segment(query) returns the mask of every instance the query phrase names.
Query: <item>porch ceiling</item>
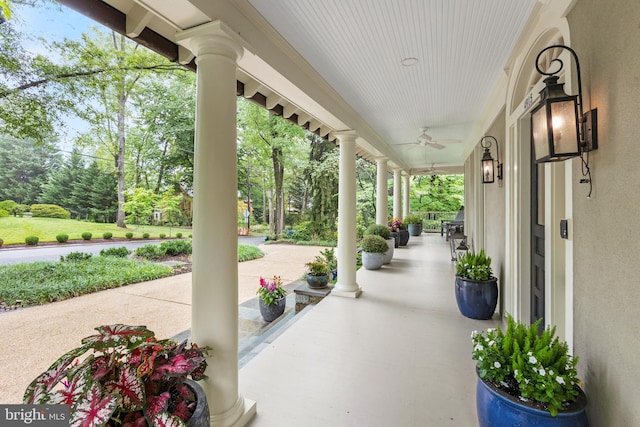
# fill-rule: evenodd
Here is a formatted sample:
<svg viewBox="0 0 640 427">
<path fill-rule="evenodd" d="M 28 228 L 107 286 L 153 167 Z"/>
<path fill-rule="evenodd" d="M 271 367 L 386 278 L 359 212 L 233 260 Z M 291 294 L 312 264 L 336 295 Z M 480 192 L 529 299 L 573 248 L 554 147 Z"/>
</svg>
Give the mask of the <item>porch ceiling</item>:
<svg viewBox="0 0 640 427">
<path fill-rule="evenodd" d="M 482 115 L 501 81 L 510 56 L 537 3 L 542 0 L 349 0 L 223 0 L 60 0 L 89 16 L 91 10 L 106 3 L 121 13 L 126 22 L 125 32 L 135 39 L 147 28 L 173 43 L 178 31 L 219 19 L 225 22 L 247 42 L 244 56 L 239 64 L 238 80 L 245 96 L 261 98 L 264 104 L 313 131 L 331 138 L 334 131 L 352 129 L 358 131 L 358 154 L 369 159 L 384 155 L 390 159 L 390 168 L 399 167 L 414 174 L 429 173 L 433 164 L 438 170 L 462 172 L 464 160 L 482 131 Z M 437 149 L 416 144 L 422 126 L 429 127 L 428 134 L 435 140 L 458 140 L 443 143 L 444 148 Z M 190 61 L 188 54 L 175 48 L 174 60 Z M 402 60 L 415 57 L 414 66 L 404 66 Z M 103 22 L 117 30 L 116 25 Z"/>
</svg>

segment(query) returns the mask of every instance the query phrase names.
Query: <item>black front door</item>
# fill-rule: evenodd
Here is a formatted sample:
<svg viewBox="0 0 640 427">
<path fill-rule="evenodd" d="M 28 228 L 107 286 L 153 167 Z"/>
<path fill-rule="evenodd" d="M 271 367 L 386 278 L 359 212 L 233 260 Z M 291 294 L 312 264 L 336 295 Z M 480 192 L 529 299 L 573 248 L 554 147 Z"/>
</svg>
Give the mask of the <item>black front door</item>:
<svg viewBox="0 0 640 427">
<path fill-rule="evenodd" d="M 531 324 L 542 317 L 541 328 L 544 329 L 545 295 L 545 224 L 545 185 L 544 164 L 535 164 L 533 155 L 532 153 L 531 178 L 532 189 L 531 194 Z"/>
</svg>

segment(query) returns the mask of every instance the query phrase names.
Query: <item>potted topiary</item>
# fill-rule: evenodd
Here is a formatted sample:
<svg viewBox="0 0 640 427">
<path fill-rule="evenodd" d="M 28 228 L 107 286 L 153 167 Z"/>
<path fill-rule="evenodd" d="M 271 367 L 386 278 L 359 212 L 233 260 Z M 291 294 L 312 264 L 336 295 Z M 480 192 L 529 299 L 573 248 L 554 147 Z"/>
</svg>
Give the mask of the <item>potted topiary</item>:
<svg viewBox="0 0 640 427">
<path fill-rule="evenodd" d="M 157 340 L 153 332 L 144 327 L 116 324 L 97 327 L 98 334 L 84 338 L 81 346 L 70 351 L 61 357 L 46 371 L 33 380 L 26 390 L 24 397 L 24 404 L 70 404 L 70 425 L 103 426 L 129 425 L 133 426 L 160 425 L 169 426 L 199 425 L 203 422 L 209 423 L 209 410 L 204 391 L 196 381 L 205 378 L 206 358 L 209 348 L 201 348 L 194 344 L 187 346 L 186 341 L 180 344 L 172 340 Z"/>
<path fill-rule="evenodd" d="M 377 235 L 365 235 L 361 241 L 360 246 L 362 250 L 362 265 L 369 270 L 377 270 L 381 268 L 384 262 L 384 258 L 385 254 L 389 249 L 387 242 L 381 237 Z"/>
<path fill-rule="evenodd" d="M 386 241 L 388 246 L 388 250 L 385 254 L 383 264 L 389 264 L 393 257 L 394 252 L 394 248 L 397 247 L 398 240 L 392 236 L 392 234 L 388 227 L 382 225 L 372 224 L 364 231 L 364 236 L 371 235 L 377 235 L 381 237 Z"/>
<path fill-rule="evenodd" d="M 478 377 L 476 394 L 478 417 L 480 427 L 533 426 L 579 427 L 588 425 L 586 413 L 586 398 L 579 385 L 576 368 L 579 359 L 568 354 L 568 345 L 555 337 L 555 327 L 539 333 L 540 319 L 529 327 L 516 321 L 508 315 L 506 333 L 499 329 L 489 329 L 481 334 L 475 331 L 471 335 L 474 347 L 472 358 L 477 361 L 476 370 Z"/>
<path fill-rule="evenodd" d="M 286 306 L 286 299 L 287 291 L 282 286 L 282 281 L 279 276 L 275 276 L 270 280 L 260 277 L 260 285 L 256 293 L 259 297 L 259 305 L 261 314 L 266 322 L 271 322 L 283 314 Z"/>
<path fill-rule="evenodd" d="M 423 226 L 422 221 L 422 216 L 418 214 L 410 214 L 405 218 L 404 223 L 406 223 L 408 227 L 408 231 L 411 236 L 421 236 Z"/>
<path fill-rule="evenodd" d="M 474 319 L 489 319 L 493 316 L 497 303 L 498 293 L 497 278 L 492 275 L 491 262 L 491 258 L 486 256 L 483 249 L 479 253 L 467 252 L 464 257 L 460 258 L 457 262 L 456 269 L 455 292 L 457 305 L 461 313 L 465 316 Z"/>
<path fill-rule="evenodd" d="M 326 288 L 328 284 L 331 277 L 331 270 L 327 264 L 320 257 L 316 257 L 316 261 L 308 262 L 304 265 L 307 267 L 306 280 L 310 288 L 319 289 Z"/>
</svg>

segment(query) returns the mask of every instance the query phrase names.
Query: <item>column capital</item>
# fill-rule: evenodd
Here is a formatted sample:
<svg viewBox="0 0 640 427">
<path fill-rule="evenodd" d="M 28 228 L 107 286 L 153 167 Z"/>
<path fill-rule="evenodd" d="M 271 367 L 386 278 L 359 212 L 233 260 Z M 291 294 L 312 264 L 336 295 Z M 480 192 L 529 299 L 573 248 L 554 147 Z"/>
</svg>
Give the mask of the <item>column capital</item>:
<svg viewBox="0 0 640 427">
<path fill-rule="evenodd" d="M 176 34 L 176 42 L 189 50 L 197 57 L 209 54 L 226 56 L 234 61 L 238 61 L 243 56 L 244 48 L 248 48 L 248 43 L 244 40 L 227 25 L 223 21 L 217 20 L 194 27 L 187 30 L 181 31 Z"/>
<path fill-rule="evenodd" d="M 379 157 L 375 158 L 375 160 L 378 165 L 386 165 L 388 161 L 388 158 L 386 157 Z"/>
<path fill-rule="evenodd" d="M 357 132 L 352 130 L 345 130 L 341 131 L 337 131 L 332 134 L 338 139 L 338 143 L 347 142 L 351 142 L 355 143 L 356 140 L 358 136 Z"/>
</svg>

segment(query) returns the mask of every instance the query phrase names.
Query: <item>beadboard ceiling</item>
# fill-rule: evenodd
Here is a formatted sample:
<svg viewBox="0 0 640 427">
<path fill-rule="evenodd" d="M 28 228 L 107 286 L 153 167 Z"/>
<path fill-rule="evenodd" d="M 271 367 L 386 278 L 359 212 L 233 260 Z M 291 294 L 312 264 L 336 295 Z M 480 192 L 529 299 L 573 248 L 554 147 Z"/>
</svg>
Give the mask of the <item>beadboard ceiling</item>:
<svg viewBox="0 0 640 427">
<path fill-rule="evenodd" d="M 285 117 L 296 118 L 298 123 L 330 138 L 338 130 L 353 129 L 358 133 L 358 155 L 371 159 L 381 156 L 389 158 L 391 168 L 400 168 L 410 173 L 430 173 L 433 164 L 437 170 L 461 170 L 465 157 L 476 143 L 477 127 L 515 46 L 537 3 L 548 0 L 171 0 L 59 0 L 90 16 L 108 16 L 103 20 L 114 29 L 117 17 L 97 11 L 97 6 L 106 4 L 117 10 L 126 21 L 126 33 L 135 40 L 147 28 L 176 45 L 176 33 L 210 21 L 221 20 L 247 41 L 243 57 L 239 63 L 238 81 L 243 84 L 245 97 L 262 96 L 269 108 L 277 106 Z M 442 149 L 415 144 L 424 125 L 433 141 L 442 141 Z M 182 60 L 190 61 L 184 50 L 180 50 Z M 413 65 L 403 65 L 403 60 L 413 61 Z"/>
<path fill-rule="evenodd" d="M 465 146 L 473 125 L 478 119 L 535 4 L 535 0 L 249 0 L 261 14 L 373 128 L 380 137 L 411 167 L 422 167 L 426 164 L 462 165 Z M 421 126 L 428 126 L 433 140 L 459 140 L 463 143 L 443 143 L 444 150 L 416 145 L 398 145 L 416 141 Z M 404 66 L 401 61 L 406 58 L 418 59 L 414 66 Z"/>
</svg>

